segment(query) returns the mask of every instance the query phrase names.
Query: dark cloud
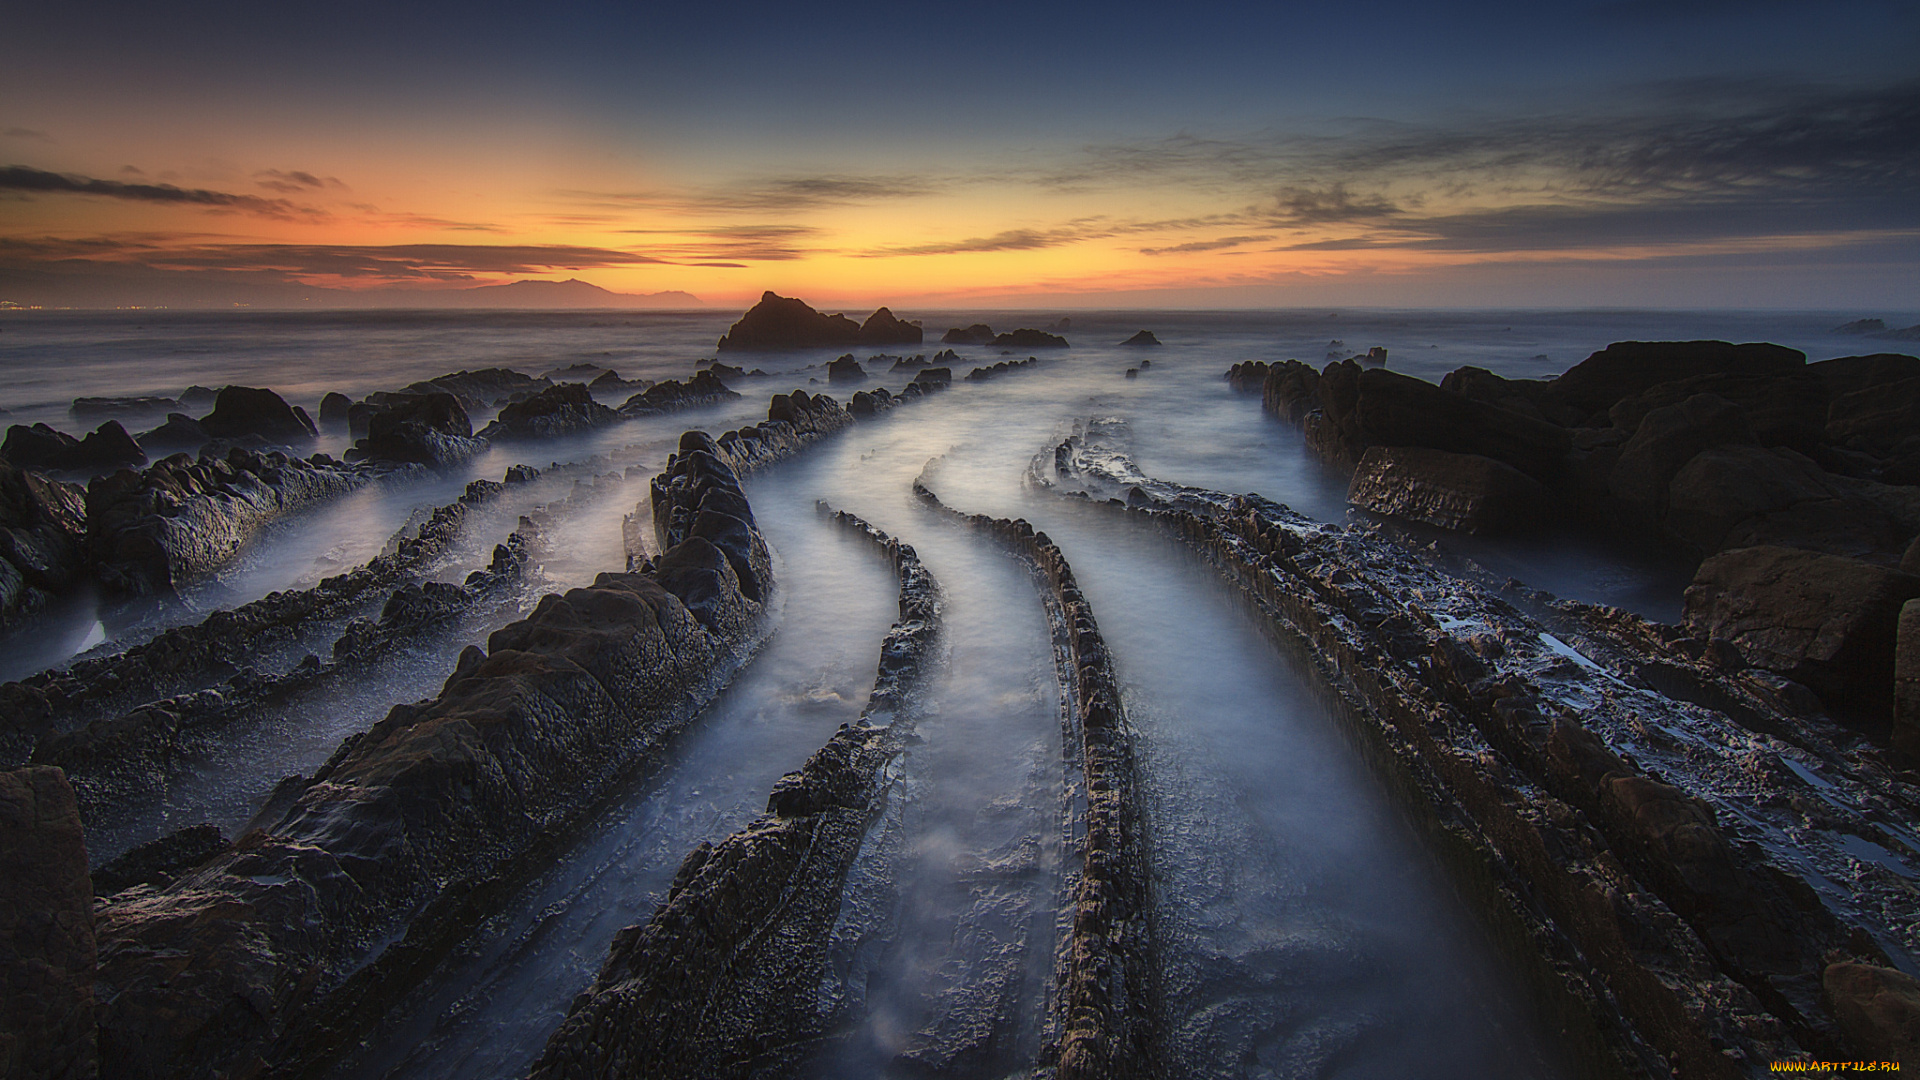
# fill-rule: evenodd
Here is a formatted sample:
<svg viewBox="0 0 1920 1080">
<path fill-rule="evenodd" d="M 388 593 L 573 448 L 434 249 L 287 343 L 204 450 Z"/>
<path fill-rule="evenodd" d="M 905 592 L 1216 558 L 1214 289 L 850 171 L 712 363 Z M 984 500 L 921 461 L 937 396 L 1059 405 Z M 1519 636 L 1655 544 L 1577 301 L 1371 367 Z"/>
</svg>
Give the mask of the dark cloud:
<svg viewBox="0 0 1920 1080">
<path fill-rule="evenodd" d="M 24 140 L 41 141 L 51 143 L 55 141 L 49 133 L 37 130 L 19 127 L 11 127 L 0 131 L 0 136 Z"/>
<path fill-rule="evenodd" d="M 168 184 L 133 183 L 56 173 L 16 165 L 0 167 L 0 189 L 37 194 L 76 194 L 152 203 L 184 205 L 242 211 L 280 218 L 321 216 L 322 212 L 299 206 L 285 199 L 273 199 L 201 189 L 187 189 Z"/>
<path fill-rule="evenodd" d="M 989 237 L 980 237 L 957 241 L 882 248 L 862 253 L 865 257 L 1037 250 L 1078 242 L 1088 238 L 1088 234 L 1072 227 L 1045 231 L 1030 229 L 1019 229 L 1004 231 Z"/>
<path fill-rule="evenodd" d="M 536 274 L 660 263 L 665 261 L 645 254 L 613 249 L 556 245 L 471 245 L 429 244 L 384 246 L 233 244 L 200 242 L 198 238 L 160 235 L 97 238 L 81 241 L 52 238 L 0 240 L 0 264 L 19 269 L 83 262 L 96 269 L 127 268 L 239 276 L 256 281 L 295 282 L 317 278 L 396 283 L 464 282 L 487 276 Z"/>
<path fill-rule="evenodd" d="M 1227 237 L 1211 240 L 1190 242 L 1164 247 L 1140 249 L 1141 254 L 1150 255 L 1194 253 L 1227 249 L 1251 243 L 1268 241 L 1273 238 L 1268 235 L 1252 235 Z"/>
<path fill-rule="evenodd" d="M 1322 189 L 1295 187 L 1284 189 L 1276 196 L 1273 223 L 1277 225 L 1311 225 L 1387 219 L 1403 211 L 1380 195 L 1356 196 L 1341 182 Z"/>
<path fill-rule="evenodd" d="M 592 205 L 611 208 L 662 210 L 681 214 L 788 213 L 925 196 L 943 191 L 952 181 L 935 177 L 902 174 L 865 176 L 827 175 L 763 179 L 693 191 L 660 191 L 617 193 L 582 191 L 563 192 L 563 196 Z"/>
<path fill-rule="evenodd" d="M 263 170 L 254 174 L 255 182 L 263 188 L 285 194 L 301 194 L 316 190 L 327 189 L 347 190 L 347 185 L 333 177 L 322 178 L 305 171 Z"/>
<path fill-rule="evenodd" d="M 702 261 L 688 264 L 710 266 L 739 264 L 714 262 L 710 260 L 746 260 L 750 262 L 792 261 L 823 254 L 822 249 L 805 242 L 822 235 L 822 230 L 810 226 L 757 224 L 683 229 L 628 229 L 620 231 L 633 235 L 671 237 L 675 239 L 649 245 L 649 251 L 662 257 Z"/>
</svg>

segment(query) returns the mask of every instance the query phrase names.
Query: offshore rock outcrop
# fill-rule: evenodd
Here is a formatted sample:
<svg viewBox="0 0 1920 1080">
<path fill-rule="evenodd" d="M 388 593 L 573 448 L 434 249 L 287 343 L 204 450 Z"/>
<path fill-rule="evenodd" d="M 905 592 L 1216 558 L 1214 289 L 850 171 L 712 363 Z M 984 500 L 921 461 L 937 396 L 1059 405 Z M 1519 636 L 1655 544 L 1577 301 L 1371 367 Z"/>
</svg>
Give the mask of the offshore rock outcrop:
<svg viewBox="0 0 1920 1080">
<path fill-rule="evenodd" d="M 464 370 L 407 385 L 402 392 L 412 394 L 426 394 L 441 392 L 453 394 L 470 414 L 483 412 L 491 407 L 526 398 L 555 385 L 547 378 L 537 378 L 506 368 L 490 368 L 474 370 Z"/>
<path fill-rule="evenodd" d="M 137 466 L 146 463 L 147 453 L 117 420 L 109 420 L 80 440 L 42 423 L 29 427 L 14 425 L 8 429 L 4 444 L 0 444 L 0 458 L 21 469 L 66 471 L 99 470 Z"/>
<path fill-rule="evenodd" d="M 977 323 L 965 328 L 950 328 L 943 335 L 941 340 L 942 344 L 979 345 L 993 345 L 996 336 L 988 324 Z"/>
<path fill-rule="evenodd" d="M 653 758 L 715 692 L 757 642 L 762 607 L 744 595 L 727 559 L 707 540 L 691 535 L 640 573 L 602 574 L 592 586 L 545 597 L 530 615 L 492 634 L 485 651 L 470 649 L 434 700 L 396 707 L 368 732 L 349 738 L 315 775 L 284 789 L 234 848 L 156 892 L 138 887 L 117 895 L 99 911 L 102 1065 L 116 1076 L 149 1077 L 311 1069 L 356 1035 L 489 909 L 490 891 L 509 887 L 542 861 L 543 847 L 577 822 L 617 777 Z M 708 455 L 681 454 L 667 467 L 677 499 L 698 505 L 719 490 L 740 491 L 732 475 Z"/>
<path fill-rule="evenodd" d="M 1836 965 L 1857 964 L 1880 970 L 1909 965 L 1918 950 L 1908 882 L 1920 852 L 1915 793 L 1855 736 L 1800 704 L 1776 676 L 1744 666 L 1680 628 L 1659 626 L 1614 609 L 1564 602 L 1511 585 L 1502 594 L 1462 578 L 1369 531 L 1317 524 L 1256 496 L 1228 495 L 1143 479 L 1121 452 L 1086 433 L 1055 450 L 1051 477 L 1098 495 L 1125 495 L 1113 510 L 1160 526 L 1204 551 L 1311 667 L 1325 698 L 1411 808 L 1510 953 L 1530 967 L 1542 1005 L 1597 1075 L 1756 1076 L 1769 1060 L 1866 1058 L 1823 989 Z"/>
<path fill-rule="evenodd" d="M 840 314 L 827 315 L 812 308 L 800 299 L 782 297 L 769 291 L 718 340 L 719 351 L 788 349 L 861 345 L 918 344 L 922 339 L 921 328 L 897 319 L 886 307 L 879 308 L 862 324 Z"/>
<path fill-rule="evenodd" d="M 1156 1077 L 1162 1075 L 1155 1032 L 1159 1013 L 1146 816 L 1140 797 L 1132 726 L 1127 720 L 1107 651 L 1090 608 L 1058 546 L 1026 521 L 958 514 L 977 529 L 995 537 L 1029 560 L 1042 584 L 1064 696 L 1069 758 L 1080 763 L 1085 801 L 1083 863 L 1072 896 L 1071 927 L 1061 947 L 1059 984 L 1053 1005 L 1056 1040 L 1045 1063 L 1059 1080 Z M 915 494 L 932 505 L 947 510 L 921 480 L 914 481 Z"/>
<path fill-rule="evenodd" d="M 696 373 L 684 384 L 674 380 L 663 380 L 630 397 L 619 409 L 619 414 L 624 417 L 659 415 L 695 407 L 722 403 L 740 397 L 738 393 L 728 388 L 719 373 L 709 368 Z"/>
<path fill-rule="evenodd" d="M 1030 355 L 1027 359 L 1019 361 L 1001 361 L 986 367 L 975 368 L 965 377 L 969 381 L 983 381 L 1004 373 L 1037 364 L 1038 358 Z"/>
<path fill-rule="evenodd" d="M 449 550 L 462 534 L 469 512 L 498 496 L 504 485 L 489 481 L 473 481 L 458 500 L 434 509 L 417 529 L 403 530 L 388 550 L 347 573 L 330 577 L 307 589 L 280 591 L 233 609 L 214 612 L 198 624 L 170 628 L 153 639 L 106 657 L 79 660 L 65 669 L 43 672 L 0 687 L 0 752 L 0 762 L 23 761 L 37 740 L 51 733 L 74 731 L 114 712 L 239 676 L 252 680 L 251 665 L 262 651 L 291 644 L 311 624 L 359 609 L 372 594 L 417 573 Z"/>
<path fill-rule="evenodd" d="M 269 444 L 298 445 L 311 441 L 317 433 L 315 426 L 304 410 L 291 406 L 272 390 L 231 385 L 219 389 L 211 411 L 199 420 L 199 426 L 209 436 L 216 439 L 239 440 L 257 438 Z"/>
<path fill-rule="evenodd" d="M 486 441 L 474 437 L 470 419 L 458 398 L 447 392 L 393 395 L 387 408 L 369 417 L 367 433 L 348 453 L 348 459 L 421 464 L 442 468 L 463 462 L 486 450 Z"/>
<path fill-rule="evenodd" d="M 138 473 L 127 469 L 92 480 L 86 498 L 89 551 L 100 581 L 110 592 L 137 595 L 163 594 L 222 568 L 260 528 L 300 508 L 344 494 L 369 480 L 370 474 L 318 455 L 310 462 L 275 451 L 262 454 L 235 447 L 224 458 L 171 456 Z"/>
<path fill-rule="evenodd" d="M 72 792 L 58 769 L 34 767 L 0 773 L 0 1071 L 0 1075 L 68 1080 L 91 1080 L 98 1072 L 94 993 L 95 941 L 92 891 L 79 818 Z"/>
<path fill-rule="evenodd" d="M 744 1077 L 790 1073 L 832 1033 L 848 993 L 836 954 L 846 948 L 842 890 L 865 841 L 897 793 L 896 760 L 914 738 L 914 696 L 934 657 L 941 632 L 939 587 L 911 548 L 843 511 L 832 518 L 868 538 L 892 559 L 899 583 L 899 618 L 884 640 L 873 690 L 858 722 L 843 726 L 802 768 L 781 778 L 770 793 L 767 815 L 716 844 L 703 843 L 686 857 L 663 903 L 649 921 L 619 932 L 596 982 L 575 1001 L 531 1073 L 538 1080 L 652 1080 Z"/>
<path fill-rule="evenodd" d="M 988 343 L 995 347 L 1020 349 L 1041 348 L 1068 348 L 1070 343 L 1064 337 L 1043 331 L 1029 328 L 1021 328 L 1013 331 L 998 334 Z"/>
<path fill-rule="evenodd" d="M 563 383 L 548 387 L 530 396 L 509 403 L 478 435 L 485 439 L 518 438 L 545 438 L 587 431 L 617 422 L 620 414 L 596 401 L 585 386 L 577 383 Z"/>
<path fill-rule="evenodd" d="M 80 487 L 18 469 L 0 460 L 0 630 L 11 629 L 19 620 L 42 609 L 51 600 L 71 588 L 81 577 L 86 559 L 86 496 Z M 4 735 L 0 735 L 0 748 L 4 748 Z"/>
</svg>

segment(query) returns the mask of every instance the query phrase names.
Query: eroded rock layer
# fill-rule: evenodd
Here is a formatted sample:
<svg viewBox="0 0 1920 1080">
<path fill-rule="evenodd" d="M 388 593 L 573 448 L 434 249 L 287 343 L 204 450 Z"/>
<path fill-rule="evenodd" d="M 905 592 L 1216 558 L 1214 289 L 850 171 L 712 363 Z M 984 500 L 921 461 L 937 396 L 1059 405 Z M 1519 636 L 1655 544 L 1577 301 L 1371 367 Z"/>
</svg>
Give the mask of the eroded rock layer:
<svg viewBox="0 0 1920 1080">
<path fill-rule="evenodd" d="M 470 648 L 435 699 L 396 707 L 369 731 L 349 738 L 316 774 L 277 793 L 267 813 L 226 852 L 159 889 L 137 885 L 99 909 L 102 1067 L 119 1077 L 163 1077 L 309 1070 L 357 1033 L 487 911 L 490 891 L 507 888 L 544 860 L 543 850 L 575 824 L 615 779 L 647 761 L 709 700 L 757 641 L 762 607 L 744 593 L 727 557 L 706 538 L 692 535 L 665 552 L 648 571 L 601 575 L 592 586 L 545 597 L 530 615 L 493 633 L 484 652 Z M 675 479 L 699 473 L 678 490 L 697 505 L 719 488 L 738 496 L 738 482 L 724 466 L 699 468 L 683 454 L 667 467 Z"/>
<path fill-rule="evenodd" d="M 1132 729 L 1126 718 L 1107 651 L 1091 612 L 1058 545 L 1025 521 L 960 514 L 977 529 L 999 539 L 1031 561 L 1042 583 L 1066 702 L 1070 756 L 1080 762 L 1084 783 L 1085 810 L 1083 864 L 1073 889 L 1070 931 L 1062 945 L 1053 1023 L 1057 1038 L 1048 1062 L 1059 1080 L 1162 1076 L 1156 1055 L 1157 967 L 1153 939 L 1146 817 L 1140 799 Z M 914 493 L 938 507 L 939 499 L 918 480 Z"/>
<path fill-rule="evenodd" d="M 1440 568 L 1373 532 L 1315 523 L 1269 501 L 1143 480 L 1121 452 L 1086 433 L 1055 450 L 1049 482 L 1114 496 L 1113 510 L 1161 526 L 1203 550 L 1315 671 L 1325 696 L 1417 815 L 1512 955 L 1531 971 L 1550 1021 L 1595 1075 L 1758 1076 L 1771 1060 L 1868 1058 L 1823 989 L 1837 965 L 1905 967 L 1919 951 L 1907 869 L 1920 844 L 1910 827 L 1920 800 L 1871 747 L 1817 713 L 1800 710 L 1775 676 L 1742 666 L 1680 628 L 1657 626 L 1615 609 L 1563 602 L 1515 587 L 1506 596 Z"/>
<path fill-rule="evenodd" d="M 716 844 L 703 843 L 686 858 L 660 908 L 647 923 L 621 930 L 596 981 L 577 999 L 531 1073 L 540 1080 L 593 1077 L 597 1080 L 746 1077 L 789 1073 L 828 1037 L 844 1010 L 846 973 L 834 963 L 847 875 L 895 789 L 896 761 L 913 734 L 913 696 L 930 664 L 940 635 L 940 590 L 912 549 L 851 515 L 836 512 L 833 519 L 870 539 L 892 559 L 899 582 L 899 618 L 883 641 L 874 688 L 858 722 L 844 726 L 801 767 L 775 783 L 765 817 Z"/>
</svg>

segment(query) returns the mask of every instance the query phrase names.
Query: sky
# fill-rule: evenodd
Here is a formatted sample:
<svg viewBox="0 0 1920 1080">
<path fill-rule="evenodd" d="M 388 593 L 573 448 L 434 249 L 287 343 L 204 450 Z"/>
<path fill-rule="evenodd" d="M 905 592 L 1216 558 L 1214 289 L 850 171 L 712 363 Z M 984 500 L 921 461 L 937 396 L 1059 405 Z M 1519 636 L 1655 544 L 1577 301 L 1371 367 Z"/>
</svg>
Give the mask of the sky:
<svg viewBox="0 0 1920 1080">
<path fill-rule="evenodd" d="M 715 306 L 740 306 L 769 289 L 824 304 L 918 307 L 1725 307 L 1916 311 L 1920 296 L 1920 5 L 1886 0 L 1601 0 L 1563 3 L 973 4 L 117 4 L 0 0 L 0 304 L 323 306 L 533 279 L 578 279 L 624 294 L 681 290 Z"/>
</svg>

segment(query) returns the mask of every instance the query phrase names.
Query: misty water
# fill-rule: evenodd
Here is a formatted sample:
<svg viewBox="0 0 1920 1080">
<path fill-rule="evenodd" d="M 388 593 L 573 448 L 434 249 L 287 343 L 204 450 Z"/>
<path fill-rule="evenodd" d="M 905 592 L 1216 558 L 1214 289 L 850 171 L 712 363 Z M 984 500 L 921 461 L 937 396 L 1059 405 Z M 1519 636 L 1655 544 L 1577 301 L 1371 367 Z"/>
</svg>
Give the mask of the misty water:
<svg viewBox="0 0 1920 1080">
<path fill-rule="evenodd" d="M 943 660 L 920 697 L 900 792 L 851 882 L 888 908 L 837 1037 L 815 1055 L 815 1075 L 1003 1075 L 1021 1071 L 1039 1055 L 1070 852 L 1071 775 L 1061 749 L 1060 696 L 1040 594 L 1024 566 L 999 547 L 911 497 L 917 475 L 957 510 L 1028 518 L 1061 544 L 1103 628 L 1139 740 L 1165 984 L 1167 1051 L 1179 1076 L 1553 1075 L 1556 1049 L 1446 879 L 1285 656 L 1217 575 L 1179 544 L 1022 482 L 1030 460 L 1087 415 L 1125 419 L 1140 468 L 1159 479 L 1265 495 L 1321 520 L 1345 521 L 1344 484 L 1305 453 L 1298 432 L 1226 387 L 1223 372 L 1240 360 L 1323 359 L 1388 346 L 1390 368 L 1433 379 L 1469 363 L 1512 377 L 1549 377 L 1613 340 L 1712 337 L 1783 342 L 1818 359 L 1872 350 L 1828 333 L 1844 316 L 1729 313 L 1071 313 L 1072 350 L 861 423 L 748 480 L 748 495 L 778 562 L 772 630 L 754 659 L 657 762 L 635 771 L 575 835 L 556 839 L 556 860 L 499 909 L 338 1068 L 340 1077 L 520 1076 L 601 962 L 614 932 L 648 917 L 687 852 L 760 814 L 770 786 L 860 711 L 895 604 L 895 577 L 869 545 L 820 518 L 816 499 L 857 514 L 914 546 L 948 595 Z M 159 800 L 89 826 L 95 860 L 189 823 L 243 826 L 282 776 L 309 771 L 393 704 L 432 696 L 461 648 L 529 609 L 542 595 L 624 567 L 621 525 L 685 428 L 718 432 L 762 417 L 770 393 L 825 387 L 826 351 L 721 358 L 773 374 L 740 380 L 738 402 L 613 426 L 587 437 L 498 445 L 459 471 L 395 476 L 267 529 L 225 572 L 166 601 L 118 605 L 82 596 L 0 645 L 0 678 L 118 649 L 167 627 L 359 565 L 477 478 L 499 479 L 509 464 L 576 464 L 484 505 L 426 577 L 454 582 L 483 564 L 524 514 L 546 507 L 534 564 L 517 589 L 370 667 L 233 731 Z M 356 396 L 461 369 L 508 365 L 532 375 L 589 362 L 634 378 L 686 378 L 732 317 L 712 314 L 8 313 L 0 322 L 1 420 L 74 428 L 66 403 L 80 395 L 177 394 L 191 383 L 269 385 L 312 412 L 329 389 Z M 1673 619 L 1684 578 L 1632 552 L 1559 538 L 1472 544 L 1441 538 L 1456 553 L 1551 592 Z M 1047 326 L 1062 313 L 928 315 L 927 325 Z M 281 671 L 330 642 L 344 616 L 259 665 Z M 960 347 L 955 376 L 1006 357 L 992 349 Z M 1146 326 L 1166 347 L 1139 351 L 1112 345 Z M 906 382 L 882 367 L 851 389 Z"/>
</svg>

